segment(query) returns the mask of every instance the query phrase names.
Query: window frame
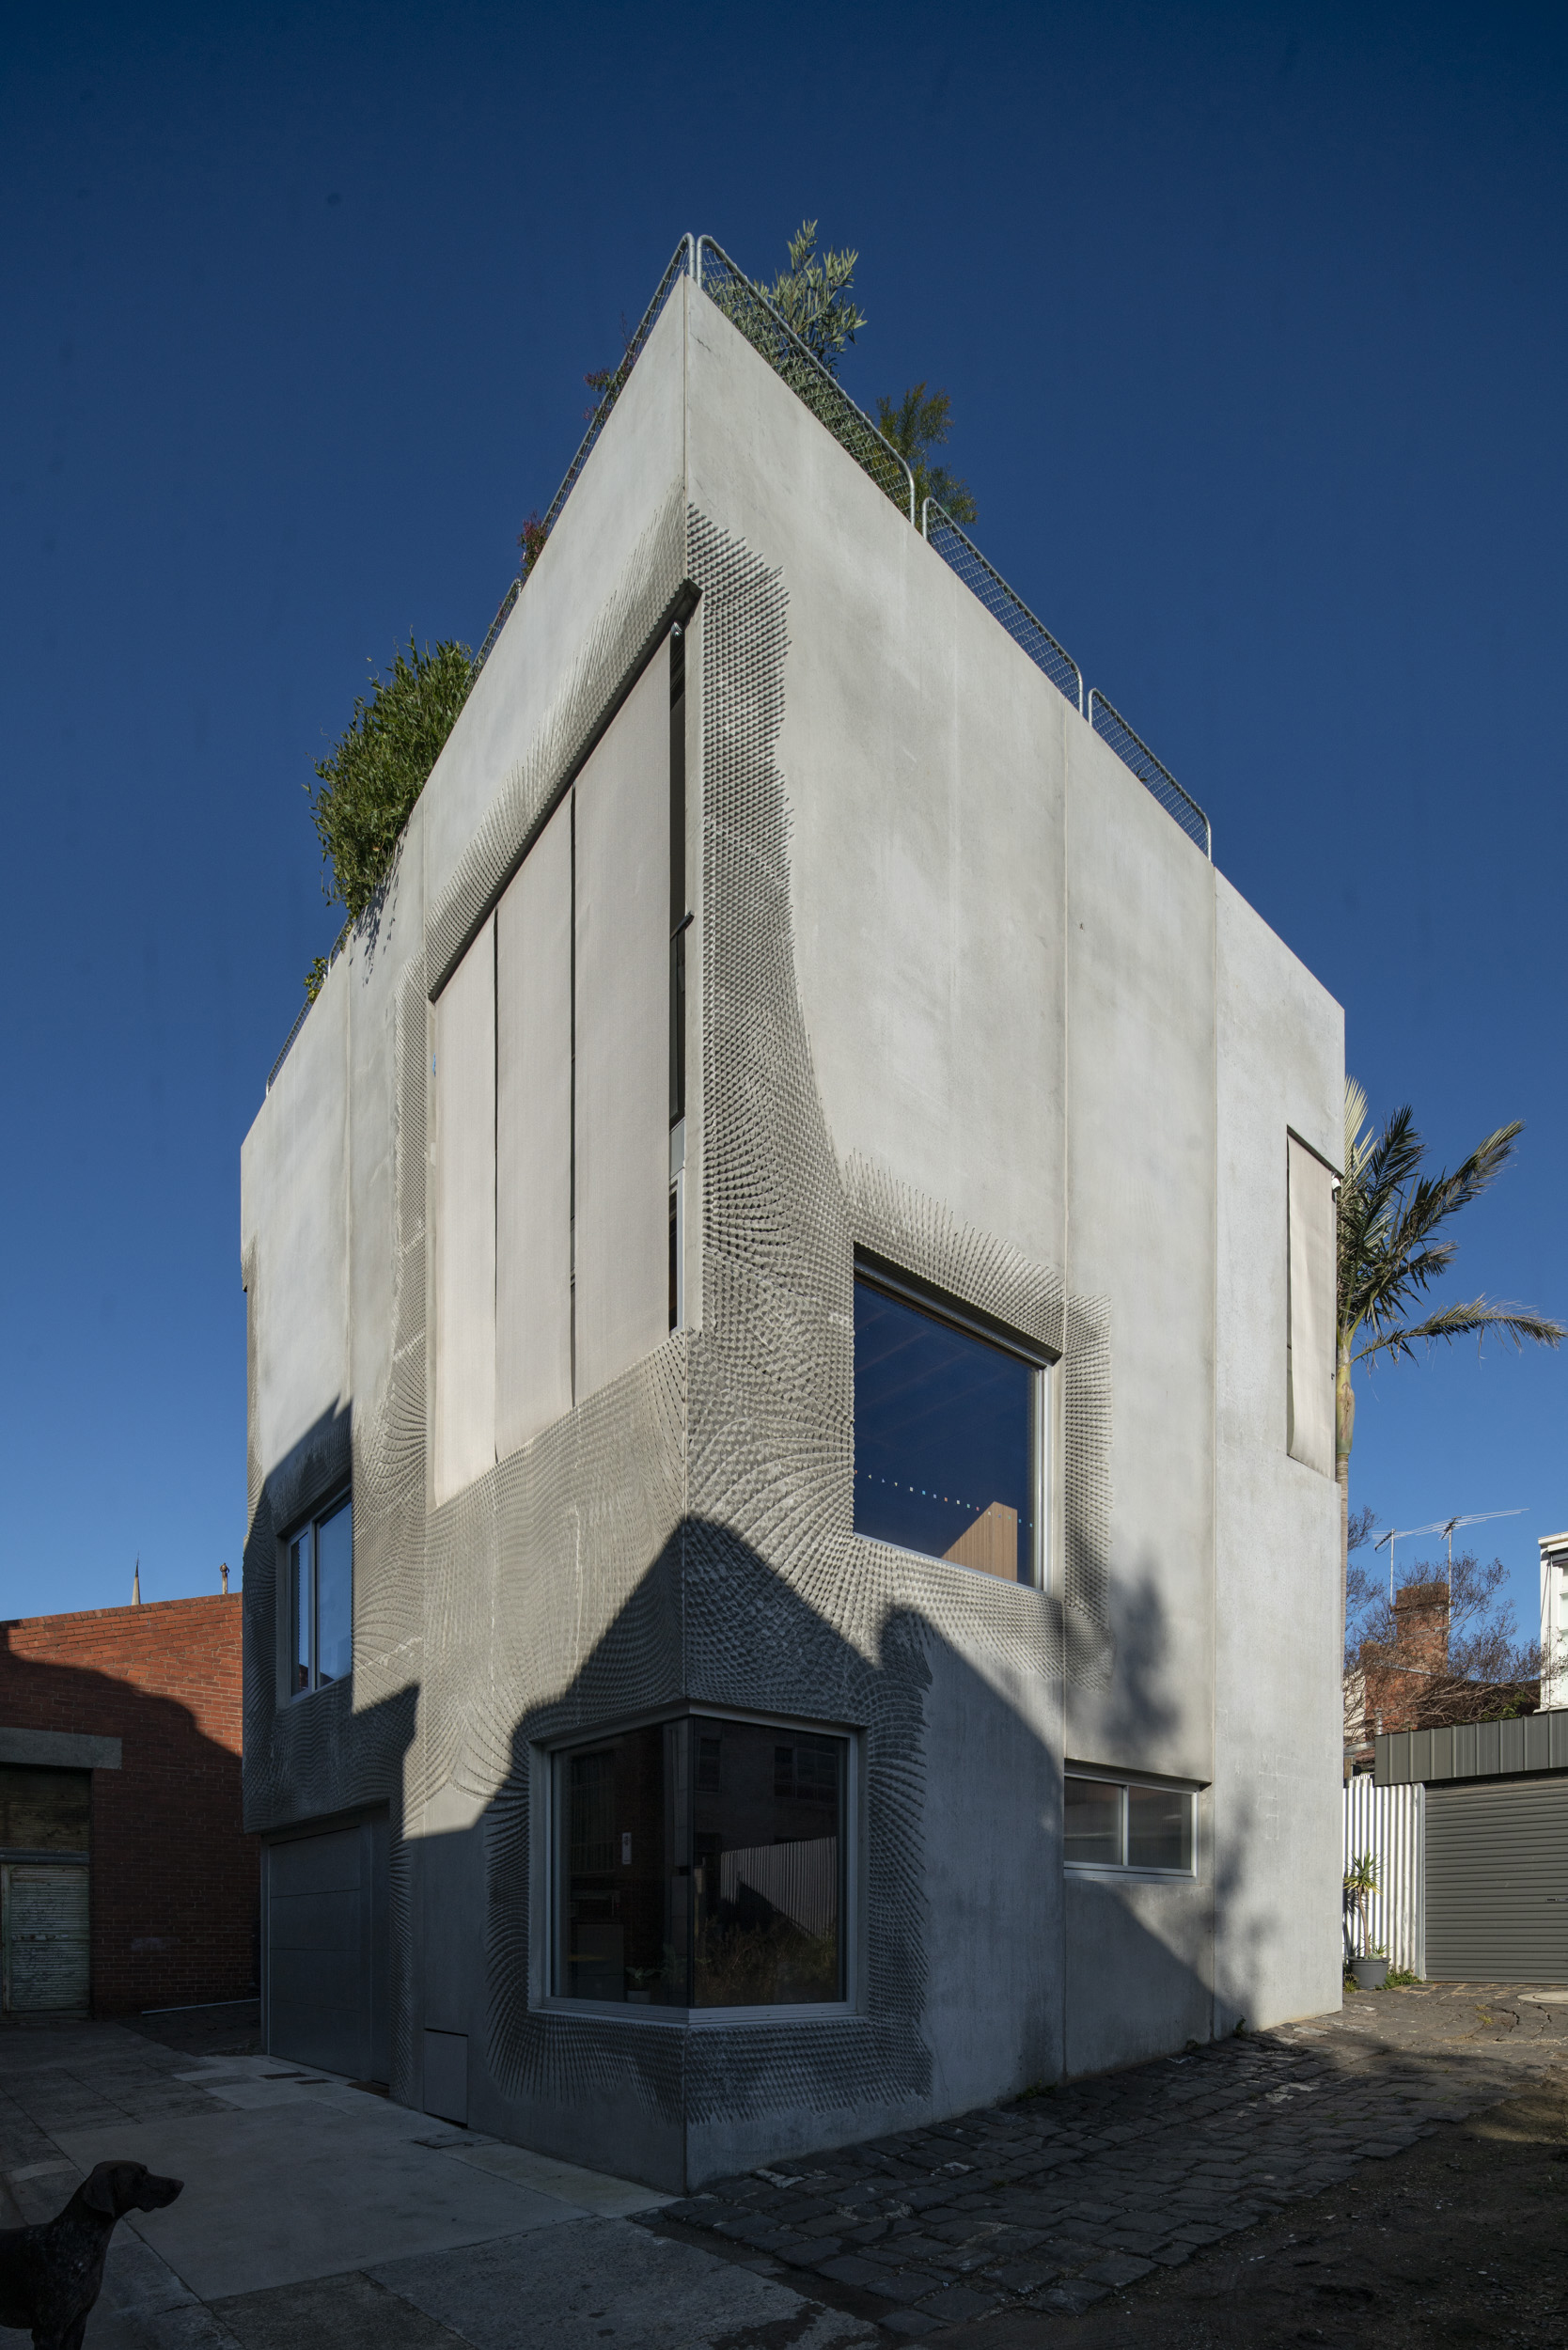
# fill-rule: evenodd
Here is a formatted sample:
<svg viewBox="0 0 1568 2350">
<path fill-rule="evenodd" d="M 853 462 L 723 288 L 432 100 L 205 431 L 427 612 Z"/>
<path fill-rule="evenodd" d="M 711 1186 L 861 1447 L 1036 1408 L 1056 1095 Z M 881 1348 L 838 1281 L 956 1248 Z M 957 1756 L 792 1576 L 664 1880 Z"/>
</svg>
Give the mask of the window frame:
<svg viewBox="0 0 1568 2350">
<path fill-rule="evenodd" d="M 1063 1819 L 1062 1861 L 1065 1875 L 1118 1882 L 1194 1884 L 1200 1874 L 1200 1818 L 1199 1799 L 1204 1790 L 1204 1782 L 1068 1762 L 1063 1765 Z M 1190 1861 L 1186 1868 L 1167 1868 L 1128 1862 L 1130 1813 L 1129 1790 L 1139 1788 L 1168 1795 L 1183 1795 L 1190 1806 Z M 1074 1860 L 1067 1856 L 1065 1823 L 1066 1783 L 1074 1779 L 1115 1787 L 1120 1793 L 1120 1841 L 1122 1857 L 1116 1862 Z"/>
<path fill-rule="evenodd" d="M 916 1278 L 870 1252 L 855 1248 L 852 1279 L 1024 1362 L 1032 1372 L 1030 1486 L 1035 1509 L 1029 1578 L 1009 1585 L 1005 1580 L 936 1553 L 913 1549 L 880 1536 L 857 1535 L 910 1558 L 1006 1588 L 1048 1594 L 1055 1587 L 1054 1548 L 1057 1521 L 1056 1487 L 1060 1451 L 1058 1419 L 1059 1382 L 1054 1377 L 1060 1356 L 978 1308 Z"/>
<path fill-rule="evenodd" d="M 285 1704 L 290 1704 L 352 1682 L 352 1649 L 353 1619 L 355 1543 L 353 1512 L 353 1481 L 335 1489 L 329 1497 L 296 1521 L 281 1540 L 283 1607 L 283 1638 L 281 1643 Z M 321 1525 L 336 1517 L 344 1507 L 350 1512 L 350 1573 L 349 1604 L 351 1672 L 323 1681 L 320 1677 L 320 1593 L 318 1531 Z M 301 1687 L 296 1681 L 297 1569 L 293 1558 L 294 1547 L 307 1531 L 311 1541 L 310 1679 Z"/>
<path fill-rule="evenodd" d="M 747 2025 L 812 2024 L 855 2017 L 862 2013 L 864 1905 L 859 1885 L 864 1847 L 862 1818 L 864 1778 L 861 1731 L 850 1725 L 688 1700 L 680 1704 L 621 1716 L 589 1730 L 581 1727 L 533 1748 L 531 1812 L 540 1868 L 531 1908 L 543 1932 L 532 1935 L 530 2006 L 537 2012 L 615 2020 L 635 2029 L 701 2030 Z M 562 1839 L 559 1766 L 567 1756 L 631 1732 L 696 1717 L 844 1741 L 843 1850 L 840 1866 L 844 1998 L 839 2000 L 732 2007 L 668 2007 L 574 1998 L 555 1988 L 562 1922 Z"/>
</svg>

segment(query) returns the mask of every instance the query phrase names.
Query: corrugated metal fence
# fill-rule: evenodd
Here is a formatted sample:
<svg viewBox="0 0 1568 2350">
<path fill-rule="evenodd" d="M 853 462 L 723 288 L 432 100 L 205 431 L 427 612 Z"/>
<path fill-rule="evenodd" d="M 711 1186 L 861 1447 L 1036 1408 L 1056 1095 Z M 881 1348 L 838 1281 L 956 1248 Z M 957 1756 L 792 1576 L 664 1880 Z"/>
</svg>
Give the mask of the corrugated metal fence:
<svg viewBox="0 0 1568 2350">
<path fill-rule="evenodd" d="M 1377 1786 L 1368 1775 L 1353 1778 L 1343 1788 L 1344 1869 L 1362 1854 L 1371 1851 L 1378 1863 L 1379 1890 L 1371 1896 L 1368 1904 L 1372 1942 L 1386 1950 L 1390 1965 L 1425 1976 L 1424 1787 L 1419 1784 Z M 1354 1953 L 1358 1928 L 1351 1897 L 1345 1896 L 1343 1919 L 1344 1948 L 1347 1958 Z"/>
</svg>

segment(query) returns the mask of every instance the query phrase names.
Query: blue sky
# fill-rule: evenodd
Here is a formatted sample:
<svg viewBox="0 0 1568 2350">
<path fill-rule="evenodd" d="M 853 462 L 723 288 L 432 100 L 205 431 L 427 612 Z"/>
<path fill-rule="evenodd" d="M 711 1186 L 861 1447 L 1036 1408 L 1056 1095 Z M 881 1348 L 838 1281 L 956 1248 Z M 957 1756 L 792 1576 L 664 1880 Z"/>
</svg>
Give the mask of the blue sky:
<svg viewBox="0 0 1568 2350">
<path fill-rule="evenodd" d="M 582 430 L 583 371 L 613 362 L 682 231 L 705 228 L 760 274 L 804 213 L 862 254 L 857 292 L 871 321 L 845 372 L 862 403 L 924 377 L 953 398 L 952 463 L 977 494 L 980 543 L 1211 813 L 1217 863 L 1347 1007 L 1348 1057 L 1380 1113 L 1407 1098 L 1440 1157 L 1512 1117 L 1528 1120 L 1521 1165 L 1466 1222 L 1459 1282 L 1566 1313 L 1562 739 L 1567 21 L 1559 9 L 1133 7 L 747 11 L 292 6 L 240 12 L 74 8 L 10 19 L 0 87 L 3 317 L 6 972 L 11 1046 L 0 1286 L 0 1613 L 120 1603 L 138 1552 L 147 1597 L 209 1590 L 243 1548 L 245 1494 L 237 1156 L 312 958 L 333 936 L 303 784 L 399 636 L 481 638 L 512 570 L 522 517 L 548 504 Z M 1353 1496 L 1401 1527 L 1460 1511 L 1524 1506 L 1493 1535 L 1533 1617 L 1536 1536 L 1568 1525 L 1567 1358 L 1468 1350 L 1363 1382 Z"/>
</svg>

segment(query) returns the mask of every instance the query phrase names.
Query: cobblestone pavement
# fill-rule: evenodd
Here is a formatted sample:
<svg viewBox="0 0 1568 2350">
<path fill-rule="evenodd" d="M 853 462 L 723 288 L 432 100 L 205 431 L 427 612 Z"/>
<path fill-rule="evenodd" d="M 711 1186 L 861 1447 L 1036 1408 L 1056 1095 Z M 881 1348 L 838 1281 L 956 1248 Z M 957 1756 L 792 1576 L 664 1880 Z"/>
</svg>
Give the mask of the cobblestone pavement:
<svg viewBox="0 0 1568 2350">
<path fill-rule="evenodd" d="M 1201 2047 L 1131 2070 L 1042 2092 L 958 2119 L 729 2180 L 646 2217 L 653 2229 L 727 2244 L 750 2265 L 809 2286 L 905 2340 L 1012 2309 L 1072 2313 L 1195 2255 L 1545 2076 L 1568 2077 L 1568 1993 L 1448 1985 L 1349 1997 L 1341 2014 Z"/>
</svg>

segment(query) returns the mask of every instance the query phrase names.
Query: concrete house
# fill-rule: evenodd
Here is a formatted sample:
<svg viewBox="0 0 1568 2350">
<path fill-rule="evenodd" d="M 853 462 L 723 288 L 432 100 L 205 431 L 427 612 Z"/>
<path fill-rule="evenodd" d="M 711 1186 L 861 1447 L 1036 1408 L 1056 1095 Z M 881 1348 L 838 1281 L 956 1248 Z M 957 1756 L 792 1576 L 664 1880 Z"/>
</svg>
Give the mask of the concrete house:
<svg viewBox="0 0 1568 2350">
<path fill-rule="evenodd" d="M 917 514 L 905 473 L 708 241 L 683 245 L 637 335 L 630 378 L 597 423 L 410 822 L 381 904 L 356 928 L 273 1080 L 243 1154 L 243 1265 L 248 1298 L 245 1824 L 264 1838 L 264 2017 L 274 2053 L 390 2084 L 396 2099 L 536 2148 L 671 2186 L 966 2109 L 1011 2092 L 1339 2003 L 1339 1567 L 1331 1418 L 1333 1187 L 1343 1080 L 1341 1010 L 1209 861 L 1204 821 L 940 510 Z"/>
</svg>

